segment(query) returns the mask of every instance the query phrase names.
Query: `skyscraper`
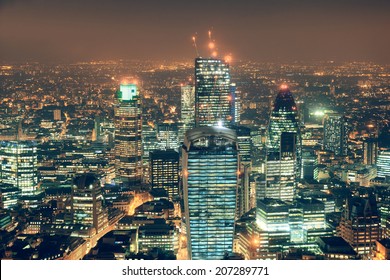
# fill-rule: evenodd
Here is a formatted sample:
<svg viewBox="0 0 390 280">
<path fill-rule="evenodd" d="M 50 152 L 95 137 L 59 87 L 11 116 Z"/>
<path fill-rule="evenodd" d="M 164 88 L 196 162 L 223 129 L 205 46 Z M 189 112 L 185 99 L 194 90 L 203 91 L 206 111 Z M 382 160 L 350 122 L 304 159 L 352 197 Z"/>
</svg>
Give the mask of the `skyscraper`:
<svg viewBox="0 0 390 280">
<path fill-rule="evenodd" d="M 377 161 L 377 165 L 378 169 L 377 173 L 378 177 L 389 178 L 390 178 L 390 150 L 386 150 L 388 151 L 382 151 L 379 155 Z"/>
<path fill-rule="evenodd" d="M 237 183 L 238 179 L 239 161 L 237 147 L 237 137 L 235 131 L 227 128 L 209 126 L 196 128 L 187 132 L 183 148 L 183 173 L 184 199 L 187 230 L 189 258 L 194 260 L 221 259 L 226 251 L 231 252 L 233 244 L 234 223 L 236 211 Z"/>
<path fill-rule="evenodd" d="M 158 149 L 162 150 L 171 149 L 178 151 L 180 146 L 179 139 L 179 132 L 178 125 L 175 123 L 162 123 L 157 125 L 157 138 L 158 142 L 157 145 Z"/>
<path fill-rule="evenodd" d="M 235 126 L 234 129 L 236 130 L 237 138 L 237 143 L 239 148 L 240 164 L 243 165 L 247 164 L 251 164 L 251 156 L 252 146 L 251 133 L 251 129 L 247 127 L 243 126 Z"/>
<path fill-rule="evenodd" d="M 363 163 L 367 165 L 372 165 L 376 164 L 377 159 L 378 155 L 378 139 L 376 138 L 369 138 L 363 141 Z"/>
<path fill-rule="evenodd" d="M 233 118 L 232 123 L 239 126 L 241 118 L 241 99 L 239 95 L 240 91 L 237 90 L 237 87 L 235 83 L 233 83 L 230 85 L 231 95 L 231 99 L 233 103 L 232 108 L 232 116 Z"/>
<path fill-rule="evenodd" d="M 118 94 L 119 103 L 115 108 L 115 154 L 116 180 L 130 186 L 134 187 L 142 182 L 143 169 L 142 164 L 142 115 L 141 102 L 137 86 L 134 84 L 121 84 Z"/>
<path fill-rule="evenodd" d="M 145 116 L 144 116 L 143 120 L 142 133 L 142 137 L 143 157 L 142 155 L 143 163 L 143 179 L 145 182 L 149 182 L 150 180 L 149 176 L 150 174 L 149 166 L 150 164 L 149 158 L 150 152 L 156 149 L 157 149 L 158 144 L 157 139 L 157 130 L 155 127 L 154 123 L 150 122 L 147 122 Z"/>
<path fill-rule="evenodd" d="M 265 196 L 268 198 L 272 198 L 290 202 L 294 200 L 297 180 L 296 171 L 297 173 L 296 142 L 296 133 L 284 132 L 281 135 L 280 152 L 267 154 L 266 177 L 266 185 Z"/>
<path fill-rule="evenodd" d="M 21 196 L 32 195 L 36 191 L 38 182 L 37 161 L 37 149 L 36 142 L 24 140 L 25 141 L 2 141 L 0 144 L 0 182 L 9 186 L 19 188 Z"/>
<path fill-rule="evenodd" d="M 187 131 L 195 127 L 195 86 L 191 85 L 181 85 L 181 110 L 180 121 L 178 124 L 179 143 L 184 143 L 184 136 Z"/>
<path fill-rule="evenodd" d="M 294 198 L 297 181 L 300 177 L 301 167 L 301 142 L 300 131 L 297 108 L 293 96 L 287 87 L 283 86 L 279 92 L 275 100 L 268 127 L 266 145 L 266 174 L 265 197 L 269 198 L 278 199 L 285 201 L 292 201 Z"/>
<path fill-rule="evenodd" d="M 179 195 L 179 153 L 173 150 L 156 150 L 151 152 L 150 153 L 150 183 L 153 188 L 164 188 L 167 192 L 170 200 L 172 200 Z"/>
<path fill-rule="evenodd" d="M 181 122 L 185 125 L 186 129 L 187 130 L 191 129 L 195 127 L 195 87 L 192 85 L 183 85 L 185 86 L 181 86 Z"/>
<path fill-rule="evenodd" d="M 234 101 L 231 94 L 230 85 L 230 73 L 228 64 L 219 59 L 213 58 L 195 58 L 195 110 L 196 126 L 211 126 L 218 125 L 228 127 L 233 121 L 232 108 Z"/>
<path fill-rule="evenodd" d="M 358 253 L 363 255 L 369 253 L 376 240 L 380 239 L 380 223 L 379 214 L 376 201 L 374 196 L 370 195 L 368 198 L 356 197 L 351 197 L 347 199 L 346 206 L 341 219 L 339 227 L 340 236 L 344 238 L 353 248 Z"/>
<path fill-rule="evenodd" d="M 325 150 L 329 150 L 334 152 L 336 156 L 346 156 L 348 151 L 347 140 L 348 140 L 347 125 L 345 118 L 343 115 L 336 113 L 326 113 L 323 120 L 324 132 L 323 146 Z"/>
<path fill-rule="evenodd" d="M 241 216 L 250 210 L 250 176 L 252 164 L 251 159 L 252 142 L 251 139 L 251 129 L 246 127 L 240 126 L 235 127 L 237 137 L 237 141 L 239 156 L 240 168 L 239 177 L 238 192 L 237 213 L 237 217 Z"/>
<path fill-rule="evenodd" d="M 107 213 L 103 207 L 103 197 L 99 179 L 93 174 L 89 173 L 75 177 L 73 184 L 72 193 L 72 204 L 71 204 L 73 216 L 73 220 L 75 224 L 81 224 L 90 226 L 96 229 L 97 233 L 103 230 L 107 226 L 108 222 L 107 217 Z"/>
</svg>

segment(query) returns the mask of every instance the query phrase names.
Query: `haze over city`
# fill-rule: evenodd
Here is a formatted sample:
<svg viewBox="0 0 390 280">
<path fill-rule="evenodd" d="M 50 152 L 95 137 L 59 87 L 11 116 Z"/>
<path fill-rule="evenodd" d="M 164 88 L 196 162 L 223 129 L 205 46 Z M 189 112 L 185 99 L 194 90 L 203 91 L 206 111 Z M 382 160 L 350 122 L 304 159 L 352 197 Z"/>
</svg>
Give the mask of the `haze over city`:
<svg viewBox="0 0 390 280">
<path fill-rule="evenodd" d="M 1 0 L 0 5 L 0 60 L 5 61 L 39 60 L 44 61 L 57 61 L 103 59 L 165 59 L 190 60 L 195 54 L 191 38 L 198 33 L 199 49 L 207 45 L 207 30 L 211 29 L 222 53 L 232 53 L 235 60 L 249 59 L 260 61 L 329 60 L 347 60 L 372 61 L 379 63 L 389 63 L 390 38 L 388 32 L 390 25 L 388 14 L 390 2 L 385 0 L 345 0 L 309 1 L 273 0 L 257 1 L 253 0 L 241 1 L 224 0 L 208 1 L 180 1 L 176 0 L 160 1 L 155 0 L 135 1 L 116 0 L 112 1 L 92 0 L 77 1 L 43 0 Z"/>
</svg>

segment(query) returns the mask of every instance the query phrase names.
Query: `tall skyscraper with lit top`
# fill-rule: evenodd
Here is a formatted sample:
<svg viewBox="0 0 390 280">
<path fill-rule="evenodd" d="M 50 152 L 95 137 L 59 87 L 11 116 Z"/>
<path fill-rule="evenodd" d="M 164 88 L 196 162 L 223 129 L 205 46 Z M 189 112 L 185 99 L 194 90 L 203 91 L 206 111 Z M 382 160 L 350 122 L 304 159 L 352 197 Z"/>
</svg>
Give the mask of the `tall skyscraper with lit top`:
<svg viewBox="0 0 390 280">
<path fill-rule="evenodd" d="M 301 146 L 300 135 L 300 131 L 297 108 L 293 97 L 287 86 L 282 86 L 275 100 L 268 127 L 267 135 L 266 148 L 267 153 L 266 158 L 266 174 L 265 197 L 291 202 L 294 198 L 297 181 L 300 176 Z"/>
<path fill-rule="evenodd" d="M 234 225 L 236 210 L 237 188 L 239 164 L 239 156 L 237 146 L 237 137 L 235 131 L 227 128 L 206 126 L 193 129 L 187 132 L 183 147 L 183 177 L 185 213 L 186 217 L 189 258 L 195 260 L 222 259 L 225 252 L 232 252 Z"/>
<path fill-rule="evenodd" d="M 228 128 L 233 121 L 233 115 L 232 115 L 234 103 L 231 93 L 230 86 L 230 76 L 229 65 L 221 59 L 213 58 L 199 58 L 201 57 L 195 59 L 195 112 L 196 126 L 208 126 L 221 125 Z"/>
<path fill-rule="evenodd" d="M 142 152 L 142 115 L 141 102 L 137 85 L 133 84 L 121 84 L 118 94 L 118 98 L 119 102 L 114 111 L 115 113 L 115 156 L 116 178 L 117 181 L 129 186 L 136 188 L 142 181 L 143 175 Z"/>
</svg>

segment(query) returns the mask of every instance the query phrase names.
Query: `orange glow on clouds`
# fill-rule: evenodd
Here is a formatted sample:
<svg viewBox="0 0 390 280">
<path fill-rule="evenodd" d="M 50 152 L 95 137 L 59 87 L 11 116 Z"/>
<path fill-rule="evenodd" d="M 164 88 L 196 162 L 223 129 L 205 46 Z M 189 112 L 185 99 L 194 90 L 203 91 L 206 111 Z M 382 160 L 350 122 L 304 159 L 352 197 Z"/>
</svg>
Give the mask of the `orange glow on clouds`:
<svg viewBox="0 0 390 280">
<path fill-rule="evenodd" d="M 230 63 L 232 60 L 232 56 L 230 55 L 226 55 L 228 56 L 224 56 L 226 57 L 224 58 L 226 63 Z"/>
<path fill-rule="evenodd" d="M 288 85 L 286 84 L 282 84 L 280 87 L 280 89 L 284 90 L 288 89 Z"/>
</svg>

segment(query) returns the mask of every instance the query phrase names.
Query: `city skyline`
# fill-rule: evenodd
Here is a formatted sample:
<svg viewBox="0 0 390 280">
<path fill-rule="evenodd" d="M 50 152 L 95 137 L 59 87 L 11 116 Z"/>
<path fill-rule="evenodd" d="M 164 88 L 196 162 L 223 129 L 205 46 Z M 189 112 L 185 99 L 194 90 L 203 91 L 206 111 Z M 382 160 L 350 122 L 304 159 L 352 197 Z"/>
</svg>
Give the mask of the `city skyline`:
<svg viewBox="0 0 390 280">
<path fill-rule="evenodd" d="M 390 5 L 383 1 L 294 1 L 286 0 L 241 2 L 226 0 L 188 2 L 175 0 L 138 2 L 117 0 L 109 3 L 101 0 L 69 1 L 24 0 L 0 2 L 0 171 L 0 259 L 24 260 L 390 260 L 390 67 L 387 48 L 390 39 L 384 36 L 389 21 L 384 11 Z"/>
<path fill-rule="evenodd" d="M 316 259 L 385 259 L 380 246 L 387 246 L 390 199 L 388 161 L 388 87 L 388 69 L 368 63 L 332 63 L 292 65 L 241 63 L 227 76 L 222 60 L 209 58 L 214 64 L 203 70 L 206 76 L 199 75 L 198 58 L 190 65 L 173 62 L 169 65 L 142 63 L 134 65 L 125 61 L 52 65 L 38 64 L 14 64 L 1 66 L 3 100 L 0 104 L 1 123 L 0 182 L 2 234 L 7 245 L 2 252 L 3 258 L 64 259 L 243 259 L 252 260 L 302 258 L 307 254 Z M 197 108 L 204 105 L 224 108 L 234 98 L 207 98 L 221 92 L 215 83 L 195 83 L 195 77 L 200 80 L 210 77 L 223 86 L 225 96 L 234 95 L 240 106 L 230 106 L 226 112 L 236 124 L 218 122 L 218 113 L 214 122 L 199 123 L 194 129 Z M 346 203 L 351 196 L 357 203 L 372 193 L 378 197 L 378 211 L 372 222 L 365 222 L 367 210 L 348 217 L 346 208 L 359 206 Z M 24 169 L 31 156 L 20 157 L 14 146 L 22 145 L 25 140 L 34 143 L 37 168 Z M 15 176 L 27 179 L 26 175 L 38 177 L 31 194 L 21 195 L 19 186 L 12 181 Z M 337 111 L 344 112 L 347 137 L 335 138 L 341 122 L 328 122 L 327 117 Z M 364 240 L 364 250 L 358 250 L 352 235 L 361 233 L 373 235 Z M 367 138 L 379 144 L 370 148 L 371 164 L 367 164 Z M 25 242 L 39 242 L 38 248 L 26 249 Z M 63 252 L 60 248 L 74 243 L 74 250 Z M 344 145 L 349 145 L 346 154 L 335 152 Z M 200 100 L 194 96 L 203 90 L 204 99 Z M 84 175 L 81 185 L 74 179 Z M 336 250 L 337 254 L 328 253 L 327 248 Z M 26 236 L 26 240 L 17 240 L 20 235 Z M 122 245 L 113 247 L 110 240 Z M 349 223 L 354 227 L 350 230 L 345 230 Z M 335 234 L 341 228 L 344 235 Z M 47 249 L 48 244 L 54 244 L 52 249 Z M 294 249 L 303 255 L 294 255 Z M 20 160 L 21 164 L 8 164 Z"/>
</svg>

